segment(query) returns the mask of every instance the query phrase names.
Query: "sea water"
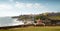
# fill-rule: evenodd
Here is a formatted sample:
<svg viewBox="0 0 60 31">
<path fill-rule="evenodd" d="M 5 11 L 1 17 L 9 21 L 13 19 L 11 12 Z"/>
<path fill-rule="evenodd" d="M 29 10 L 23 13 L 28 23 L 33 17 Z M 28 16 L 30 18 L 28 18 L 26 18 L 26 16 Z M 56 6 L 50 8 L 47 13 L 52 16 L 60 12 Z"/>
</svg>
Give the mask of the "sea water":
<svg viewBox="0 0 60 31">
<path fill-rule="evenodd" d="M 14 19 L 10 17 L 0 17 L 0 27 L 9 26 L 21 25 L 25 24 L 24 23 L 23 21 L 17 21 L 17 19 Z"/>
</svg>

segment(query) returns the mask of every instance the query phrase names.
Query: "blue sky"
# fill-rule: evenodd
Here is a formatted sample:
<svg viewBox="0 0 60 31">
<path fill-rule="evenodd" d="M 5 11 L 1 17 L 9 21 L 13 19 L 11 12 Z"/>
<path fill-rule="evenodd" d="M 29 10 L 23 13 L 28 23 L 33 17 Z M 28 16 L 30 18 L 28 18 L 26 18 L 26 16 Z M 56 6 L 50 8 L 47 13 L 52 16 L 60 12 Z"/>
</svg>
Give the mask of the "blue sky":
<svg viewBox="0 0 60 31">
<path fill-rule="evenodd" d="M 0 17 L 9 16 L 17 16 L 23 14 L 38 14 L 48 12 L 60 12 L 60 0 L 0 0 Z"/>
</svg>

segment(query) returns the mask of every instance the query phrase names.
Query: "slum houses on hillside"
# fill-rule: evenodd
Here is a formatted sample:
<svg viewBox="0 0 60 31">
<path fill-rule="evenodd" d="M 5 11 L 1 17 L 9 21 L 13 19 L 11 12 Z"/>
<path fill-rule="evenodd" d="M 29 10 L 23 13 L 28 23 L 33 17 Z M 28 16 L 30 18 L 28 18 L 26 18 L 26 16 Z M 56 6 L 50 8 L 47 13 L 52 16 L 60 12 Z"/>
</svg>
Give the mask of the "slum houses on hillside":
<svg viewBox="0 0 60 31">
<path fill-rule="evenodd" d="M 49 26 L 49 25 L 60 25 L 60 15 L 58 13 L 49 13 L 48 16 L 45 18 L 45 20 L 41 19 L 40 18 L 34 21 L 33 21 L 35 19 L 32 17 L 32 15 L 22 15 L 25 16 L 25 19 L 27 19 L 26 21 L 23 20 L 24 21 L 24 24 L 43 25 L 45 26 L 45 25 L 48 25 Z M 22 19 L 20 19 L 22 16 L 20 18 L 18 17 L 19 19 L 22 20 Z M 24 18 L 23 18 L 24 19 Z M 27 19 L 28 18 L 28 19 Z"/>
<path fill-rule="evenodd" d="M 19 19 L 16 21 L 23 21 L 24 23 L 24 25 L 45 25 L 45 24 L 41 22 L 43 21 L 39 19 L 37 20 L 34 20 L 36 19 L 32 16 L 34 15 L 23 15 L 21 16 L 17 17 L 19 18 L 15 17 L 12 18 L 16 18 Z"/>
</svg>

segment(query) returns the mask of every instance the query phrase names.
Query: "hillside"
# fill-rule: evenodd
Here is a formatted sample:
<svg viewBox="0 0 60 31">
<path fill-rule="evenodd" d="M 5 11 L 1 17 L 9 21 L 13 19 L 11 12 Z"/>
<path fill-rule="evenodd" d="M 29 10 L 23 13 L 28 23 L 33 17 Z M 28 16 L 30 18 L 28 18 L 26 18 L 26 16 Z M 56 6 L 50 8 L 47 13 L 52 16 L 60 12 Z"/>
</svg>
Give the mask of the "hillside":
<svg viewBox="0 0 60 31">
<path fill-rule="evenodd" d="M 44 15 L 49 19 L 54 20 L 60 20 L 60 13 L 48 13 Z"/>
<path fill-rule="evenodd" d="M 56 13 L 44 13 L 36 15 L 21 15 L 13 17 L 14 18 L 18 18 L 18 20 L 33 20 L 34 19 L 35 20 L 40 19 L 44 20 L 47 19 L 56 20 L 60 20 L 60 13 L 58 12 Z"/>
</svg>

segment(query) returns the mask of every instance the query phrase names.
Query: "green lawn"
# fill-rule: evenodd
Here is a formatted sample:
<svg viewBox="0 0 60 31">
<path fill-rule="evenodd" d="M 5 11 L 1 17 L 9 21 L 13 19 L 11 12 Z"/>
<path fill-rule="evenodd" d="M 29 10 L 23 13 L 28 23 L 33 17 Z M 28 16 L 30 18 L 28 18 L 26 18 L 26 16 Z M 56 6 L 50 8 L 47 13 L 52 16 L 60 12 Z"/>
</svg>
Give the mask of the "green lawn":
<svg viewBox="0 0 60 31">
<path fill-rule="evenodd" d="M 47 26 L 45 27 L 29 27 L 17 28 L 9 29 L 3 30 L 5 29 L 0 30 L 1 31 L 60 31 L 60 26 L 48 26 L 50 27 Z"/>
</svg>

